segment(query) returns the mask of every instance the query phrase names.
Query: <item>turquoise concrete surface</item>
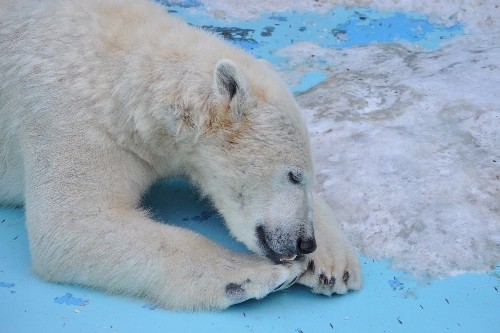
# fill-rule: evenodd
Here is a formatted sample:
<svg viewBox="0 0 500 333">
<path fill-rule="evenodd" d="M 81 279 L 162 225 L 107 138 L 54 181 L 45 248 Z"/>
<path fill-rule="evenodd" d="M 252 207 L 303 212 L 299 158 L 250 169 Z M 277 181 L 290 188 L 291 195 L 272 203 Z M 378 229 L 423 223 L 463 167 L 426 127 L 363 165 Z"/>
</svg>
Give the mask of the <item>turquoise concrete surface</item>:
<svg viewBox="0 0 500 333">
<path fill-rule="evenodd" d="M 220 332 L 414 332 L 500 332 L 500 296 L 498 291 L 500 271 L 498 267 L 488 274 L 469 274 L 437 281 L 417 280 L 408 273 L 391 269 L 388 263 L 361 258 L 365 286 L 361 291 L 342 296 L 326 297 L 312 294 L 306 287 L 295 286 L 286 291 L 278 292 L 258 301 L 250 301 L 234 306 L 223 312 L 179 313 L 156 308 L 142 300 L 107 294 L 81 287 L 50 283 L 40 280 L 30 272 L 30 261 L 23 209 L 0 208 L 0 332 Z M 244 247 L 230 237 L 217 213 L 182 179 L 159 183 L 152 188 L 143 204 L 152 210 L 158 220 L 188 227 L 236 251 L 246 251 Z"/>
</svg>

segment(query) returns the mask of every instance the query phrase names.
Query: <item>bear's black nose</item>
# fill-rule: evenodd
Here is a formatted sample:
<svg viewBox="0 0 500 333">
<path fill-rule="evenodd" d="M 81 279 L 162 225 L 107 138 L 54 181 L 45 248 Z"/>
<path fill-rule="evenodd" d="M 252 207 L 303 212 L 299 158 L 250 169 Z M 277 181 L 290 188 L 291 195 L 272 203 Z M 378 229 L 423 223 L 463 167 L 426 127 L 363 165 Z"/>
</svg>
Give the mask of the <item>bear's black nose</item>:
<svg viewBox="0 0 500 333">
<path fill-rule="evenodd" d="M 301 254 L 306 254 L 314 252 L 316 250 L 317 246 L 315 239 L 316 238 L 306 238 L 308 239 L 299 238 L 297 244 L 298 252 Z"/>
</svg>

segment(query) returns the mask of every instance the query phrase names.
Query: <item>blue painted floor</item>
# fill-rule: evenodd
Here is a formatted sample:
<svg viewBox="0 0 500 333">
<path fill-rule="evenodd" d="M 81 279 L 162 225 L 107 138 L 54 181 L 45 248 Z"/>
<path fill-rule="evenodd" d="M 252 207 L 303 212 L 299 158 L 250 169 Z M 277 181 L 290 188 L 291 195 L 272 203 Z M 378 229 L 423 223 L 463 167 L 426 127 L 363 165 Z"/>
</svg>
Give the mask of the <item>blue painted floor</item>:
<svg viewBox="0 0 500 333">
<path fill-rule="evenodd" d="M 500 332 L 499 266 L 488 274 L 469 274 L 442 280 L 416 280 L 411 274 L 391 269 L 389 263 L 361 258 L 365 286 L 361 291 L 343 296 L 328 297 L 311 294 L 305 287 L 297 286 L 271 295 L 260 301 L 249 301 L 218 313 L 179 313 L 158 309 L 140 300 L 107 294 L 75 286 L 52 284 L 40 280 L 30 272 L 30 260 L 23 209 L 0 208 L 0 332 L 259 332 L 496 332 Z M 427 49 L 437 48 L 445 40 L 464 32 L 460 25 L 447 27 L 430 24 L 426 17 L 416 14 L 382 13 L 369 9 L 338 9 L 322 16 L 310 13 L 264 14 L 255 21 L 230 23 L 207 16 L 198 16 L 185 9 L 190 6 L 202 6 L 195 1 L 187 1 L 184 6 L 168 6 L 168 10 L 187 19 L 191 23 L 221 34 L 256 55 L 279 65 L 284 59 L 274 51 L 298 41 L 312 40 L 325 47 L 351 47 L 376 41 L 413 43 Z M 236 251 L 247 251 L 230 237 L 217 213 L 183 180 L 158 183 L 146 197 L 144 204 L 154 212 L 158 220 L 191 228 Z M 304 91 L 325 79 L 322 72 L 310 72 L 303 76 L 300 83 L 292 87 L 295 92 Z M 335 20 L 335 25 L 328 31 L 318 30 L 322 20 Z"/>
<path fill-rule="evenodd" d="M 390 269 L 388 263 L 361 258 L 365 286 L 361 291 L 342 296 L 326 297 L 312 294 L 303 286 L 295 286 L 285 291 L 273 294 L 260 301 L 250 301 L 217 313 L 178 313 L 159 309 L 141 300 L 107 294 L 75 286 L 52 284 L 40 280 L 30 272 L 30 263 L 23 209 L 0 208 L 0 332 L 234 332 L 466 332 L 500 332 L 500 303 L 499 284 L 500 268 L 483 275 L 470 274 L 438 281 L 427 281 L 417 280 L 407 273 Z M 153 187 L 143 205 L 151 208 L 158 220 L 185 226 L 204 234 L 230 248 L 240 251 L 246 250 L 229 236 L 221 220 L 206 201 L 199 199 L 197 193 L 184 181 L 175 180 L 160 183 Z"/>
</svg>

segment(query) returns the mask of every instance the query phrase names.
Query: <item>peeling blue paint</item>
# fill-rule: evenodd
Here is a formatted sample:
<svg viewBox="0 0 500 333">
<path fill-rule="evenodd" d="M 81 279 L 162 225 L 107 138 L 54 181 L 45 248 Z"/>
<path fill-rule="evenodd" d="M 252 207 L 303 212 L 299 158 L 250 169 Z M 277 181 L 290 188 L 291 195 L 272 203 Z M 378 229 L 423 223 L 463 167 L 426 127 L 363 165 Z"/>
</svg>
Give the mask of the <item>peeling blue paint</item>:
<svg viewBox="0 0 500 333">
<path fill-rule="evenodd" d="M 274 14 L 268 17 L 270 20 L 281 21 L 279 22 L 284 22 L 288 21 L 288 18 L 286 16 L 274 15 Z"/>
<path fill-rule="evenodd" d="M 5 288 L 13 288 L 15 285 L 15 283 L 12 283 L 0 282 L 0 287 Z"/>
<path fill-rule="evenodd" d="M 63 296 L 54 298 L 54 302 L 60 304 L 72 305 L 77 306 L 83 306 L 88 305 L 89 301 L 85 299 L 74 297 L 71 293 L 67 293 Z"/>
<path fill-rule="evenodd" d="M 254 29 L 248 29 L 236 27 L 222 27 L 211 25 L 203 25 L 200 27 L 205 30 L 209 31 L 220 36 L 245 49 L 254 49 L 260 46 L 260 43 L 253 38 L 255 31 Z"/>
<path fill-rule="evenodd" d="M 386 12 L 380 11 L 370 8 L 352 8 L 338 7 L 324 14 L 309 12 L 284 12 L 279 15 L 264 13 L 259 17 L 251 20 L 234 22 L 229 21 L 186 9 L 186 8 L 204 6 L 194 0 L 188 7 L 185 3 L 174 4 L 169 1 L 157 0 L 169 10 L 177 13 L 190 24 L 202 27 L 219 35 L 259 57 L 275 62 L 281 58 L 274 53 L 294 43 L 305 41 L 315 43 L 323 47 L 334 48 L 344 48 L 380 42 L 384 43 L 405 42 L 419 46 L 427 50 L 437 49 L 445 41 L 464 33 L 463 25 L 459 23 L 452 26 L 431 23 L 426 15 L 416 13 Z"/>
<path fill-rule="evenodd" d="M 285 64 L 286 56 L 280 55 L 278 51 L 298 42 L 306 42 L 313 43 L 325 48 L 334 48 L 339 49 L 367 45 L 374 43 L 409 43 L 425 50 L 435 50 L 444 42 L 464 33 L 464 27 L 459 22 L 452 26 L 431 23 L 426 15 L 415 13 L 391 12 L 385 12 L 370 8 L 352 8 L 338 7 L 324 14 L 309 12 L 283 12 L 279 14 L 265 13 L 255 19 L 237 22 L 211 16 L 204 11 L 203 5 L 196 1 L 185 1 L 177 4 L 170 1 L 155 0 L 165 6 L 167 10 L 181 17 L 190 24 L 204 29 L 220 36 L 251 53 L 256 57 L 265 59 L 278 66 Z M 292 87 L 292 92 L 299 93 L 305 91 L 324 80 L 317 80 L 317 73 L 310 73 L 305 76 L 314 76 L 314 80 L 304 77 L 296 87 Z M 313 59 L 315 63 L 321 64 L 321 59 Z M 201 9 L 193 11 L 193 6 Z"/>
<path fill-rule="evenodd" d="M 334 28 L 337 30 L 346 31 L 342 38 L 335 36 L 335 40 L 326 42 L 326 46 L 335 47 L 349 47 L 369 44 L 375 42 L 389 43 L 402 41 L 414 44 L 430 50 L 437 49 L 443 41 L 454 37 L 463 33 L 463 26 L 459 24 L 449 27 L 443 25 L 431 24 L 427 16 L 418 14 L 397 12 L 391 13 L 383 13 L 369 8 L 347 9 L 342 7 L 335 10 L 332 15 L 341 17 L 338 25 Z M 348 20 L 344 19 L 348 16 Z"/>
<path fill-rule="evenodd" d="M 395 277 L 394 278 L 388 281 L 388 282 L 390 286 L 394 291 L 399 290 L 403 290 L 405 287 L 404 283 L 403 283 L 400 281 Z"/>
</svg>

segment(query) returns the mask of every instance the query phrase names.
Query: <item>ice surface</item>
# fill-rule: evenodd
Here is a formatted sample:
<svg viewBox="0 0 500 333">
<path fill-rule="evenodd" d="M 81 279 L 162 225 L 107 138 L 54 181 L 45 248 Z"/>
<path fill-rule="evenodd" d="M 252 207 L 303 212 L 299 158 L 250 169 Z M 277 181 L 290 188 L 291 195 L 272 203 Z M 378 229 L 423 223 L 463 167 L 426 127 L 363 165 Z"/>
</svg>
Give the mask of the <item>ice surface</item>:
<svg viewBox="0 0 500 333">
<path fill-rule="evenodd" d="M 487 1 L 484 5 L 462 6 L 457 1 L 446 8 L 459 12 L 468 33 L 436 51 L 424 52 L 408 45 L 380 44 L 341 50 L 324 49 L 313 44 L 294 45 L 281 52 L 289 56 L 289 65 L 301 71 L 314 64 L 308 57 L 313 54 L 328 62 L 329 80 L 297 98 L 306 113 L 310 126 L 318 176 L 317 188 L 334 208 L 353 241 L 366 255 L 377 258 L 390 258 L 397 267 L 422 275 L 447 276 L 469 271 L 485 271 L 500 261 L 500 33 L 499 6 Z M 433 1 L 424 11 L 435 17 L 446 9 Z M 380 7 L 393 9 L 388 2 L 377 2 Z M 406 3 L 400 2 L 398 8 L 415 9 Z"/>
<path fill-rule="evenodd" d="M 364 254 L 374 258 L 389 258 L 398 267 L 420 275 L 447 276 L 469 271 L 486 271 L 500 260 L 500 4 L 493 0 L 401 1 L 377 0 L 306 1 L 274 0 L 244 2 L 233 0 L 220 1 L 202 0 L 200 4 L 214 16 L 228 21 L 255 18 L 266 12 L 279 13 L 289 11 L 326 13 L 339 6 L 361 6 L 386 10 L 425 13 L 431 21 L 453 26 L 458 22 L 464 25 L 466 34 L 455 38 L 431 52 L 410 44 L 375 44 L 339 49 L 329 48 L 317 42 L 302 41 L 280 49 L 279 54 L 287 59 L 277 66 L 292 87 L 308 87 L 303 81 L 311 76 L 315 86 L 300 93 L 297 98 L 307 117 L 311 133 L 317 172 L 317 188 L 335 210 L 344 228 L 354 243 Z M 193 11 L 202 9 L 193 5 Z"/>
<path fill-rule="evenodd" d="M 500 260 L 500 88 L 500 47 L 488 38 L 466 36 L 446 47 L 431 53 L 412 50 L 400 45 L 384 44 L 327 52 L 327 58 L 335 61 L 329 80 L 297 98 L 309 120 L 318 177 L 317 188 L 333 207 L 354 242 L 366 255 L 377 258 L 390 257 L 398 267 L 420 274 L 443 276 L 468 271 L 485 271 Z M 288 50 L 292 59 L 294 50 Z"/>
</svg>

